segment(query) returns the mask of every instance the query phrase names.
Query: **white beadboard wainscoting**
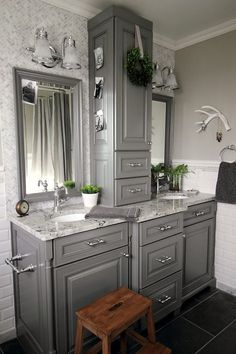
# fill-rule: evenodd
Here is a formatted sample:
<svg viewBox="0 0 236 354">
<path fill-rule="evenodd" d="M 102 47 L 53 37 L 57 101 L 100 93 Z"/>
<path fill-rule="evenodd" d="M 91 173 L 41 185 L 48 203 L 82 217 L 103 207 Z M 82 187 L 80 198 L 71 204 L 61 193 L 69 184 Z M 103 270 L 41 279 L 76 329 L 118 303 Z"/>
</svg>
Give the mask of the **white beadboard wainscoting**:
<svg viewBox="0 0 236 354">
<path fill-rule="evenodd" d="M 217 281 L 217 287 L 223 290 L 236 295 L 236 205 L 221 203 L 217 203 L 216 230 L 215 264 L 215 273 Z M 173 160 L 173 165 L 188 164 L 189 168 L 192 171 L 184 178 L 183 185 L 184 190 L 191 189 L 196 189 L 204 193 L 215 193 L 215 189 L 218 175 L 219 161 L 179 160 Z"/>
</svg>

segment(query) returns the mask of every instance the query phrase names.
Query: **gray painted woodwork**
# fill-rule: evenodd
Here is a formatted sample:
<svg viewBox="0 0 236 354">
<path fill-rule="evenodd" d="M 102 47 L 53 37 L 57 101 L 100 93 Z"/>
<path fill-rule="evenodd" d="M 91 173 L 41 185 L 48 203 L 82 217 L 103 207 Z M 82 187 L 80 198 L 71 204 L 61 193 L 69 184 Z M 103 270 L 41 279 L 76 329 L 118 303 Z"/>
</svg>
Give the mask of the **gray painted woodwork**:
<svg viewBox="0 0 236 354">
<path fill-rule="evenodd" d="M 83 150 L 82 127 L 82 84 L 81 80 L 75 79 L 73 78 L 38 72 L 19 68 L 13 68 L 14 82 L 14 87 L 16 106 L 16 112 L 17 120 L 16 118 L 17 132 L 18 158 L 19 198 L 34 202 L 43 201 L 53 199 L 54 192 L 33 193 L 29 194 L 26 193 L 25 152 L 23 111 L 22 104 L 22 79 L 44 82 L 60 85 L 69 86 L 73 88 L 73 101 L 74 123 L 73 127 L 74 139 L 78 140 L 77 148 L 73 153 L 73 160 L 76 184 L 79 189 L 83 182 L 83 173 L 81 173 L 83 164 L 83 156 L 82 152 Z"/>
<path fill-rule="evenodd" d="M 139 272 L 140 276 L 139 287 L 143 288 L 156 282 L 182 269 L 183 255 L 183 238 L 182 234 L 178 234 L 154 243 L 152 243 L 140 248 L 140 260 L 139 265 L 140 270 Z"/>
<path fill-rule="evenodd" d="M 16 267 L 22 268 L 32 264 L 36 266 L 35 271 L 19 274 L 14 273 L 15 310 L 17 335 L 26 354 L 64 354 L 73 351 L 75 323 L 75 310 L 104 294 L 121 286 L 129 286 L 129 259 L 123 255 L 128 253 L 128 223 L 122 223 L 49 241 L 41 241 L 27 232 L 12 224 L 12 255 L 20 254 L 25 255 L 21 261 L 15 262 Z M 92 241 L 96 238 L 104 238 L 105 243 L 97 246 L 88 246 L 86 242 Z"/>
<path fill-rule="evenodd" d="M 119 224 L 94 230 L 88 231 L 73 235 L 69 237 L 65 237 L 59 238 L 54 240 L 53 246 L 54 252 L 54 256 L 53 265 L 56 267 L 64 264 L 69 263 L 95 255 L 109 251 L 116 248 L 122 247 L 128 244 L 128 225 L 126 222 Z M 90 244 L 97 241 L 99 239 L 105 242 L 99 244 L 95 246 Z"/>
<path fill-rule="evenodd" d="M 184 228 L 185 237 L 184 240 L 184 252 L 183 287 L 183 296 L 197 289 L 202 285 L 214 278 L 214 257 L 215 235 L 215 218 L 203 221 Z"/>
<path fill-rule="evenodd" d="M 154 299 L 153 309 L 156 321 L 173 311 L 177 310 L 183 301 L 209 285 L 215 287 L 214 268 L 215 221 L 216 203 L 210 202 L 189 207 L 185 213 L 180 213 L 139 223 L 122 223 L 72 235 L 45 242 L 41 241 L 19 227 L 12 224 L 12 249 L 13 256 L 19 253 L 25 255 L 22 261 L 18 261 L 15 265 L 21 268 L 32 264 L 36 266 L 35 271 L 17 275 L 14 272 L 14 286 L 17 335 L 23 347 L 26 354 L 58 354 L 73 353 L 75 326 L 75 311 L 103 294 L 120 286 L 128 286 L 141 293 Z M 207 220 L 200 220 L 206 215 L 193 216 L 193 210 L 202 211 L 203 207 L 209 211 Z M 105 243 L 90 248 L 87 242 L 100 238 L 104 239 Z M 186 221 L 192 219 L 192 224 L 184 228 L 185 237 L 183 237 L 183 214 Z M 174 226 L 165 232 L 160 230 L 160 226 L 169 224 Z M 93 338 L 87 332 L 86 339 L 88 345 Z M 129 252 L 133 256 L 129 259 L 123 255 Z"/>
<path fill-rule="evenodd" d="M 152 309 L 153 309 L 154 320 L 157 321 L 179 308 L 180 308 L 181 304 L 182 282 L 182 272 L 180 271 L 148 287 L 139 292 L 145 296 L 150 297 L 153 301 Z"/>
<path fill-rule="evenodd" d="M 150 83 L 149 88 L 133 85 L 128 78 L 124 63 L 126 60 L 127 52 L 134 47 L 135 29 L 133 23 L 117 18 L 115 20 L 115 27 L 117 35 L 115 43 L 116 45 L 116 57 L 117 61 L 116 72 L 117 94 L 117 100 L 115 120 L 116 121 L 115 142 L 115 150 L 150 150 L 151 133 L 150 130 L 151 107 L 152 93 Z M 152 58 L 152 32 L 146 29 L 140 28 L 144 51 Z"/>
<path fill-rule="evenodd" d="M 181 213 L 176 213 L 178 214 L 174 214 L 167 216 L 159 218 L 144 222 L 140 224 L 140 245 L 142 246 L 162 239 L 182 232 L 183 230 L 183 214 Z"/>
<path fill-rule="evenodd" d="M 19 274 L 14 273 L 14 291 L 16 324 L 17 336 L 24 349 L 27 354 L 50 354 L 56 354 L 54 333 L 53 305 L 52 272 L 52 268 L 51 261 L 53 256 L 51 243 L 41 242 L 25 231 L 16 226 L 12 226 L 12 256 L 17 254 L 26 255 L 22 260 L 14 263 L 19 268 L 23 268 L 31 264 L 36 265 L 36 271 Z"/>
<path fill-rule="evenodd" d="M 137 157 L 137 152 L 115 152 L 115 178 L 129 178 L 142 176 L 146 176 L 150 174 L 150 153 L 145 151 L 140 151 Z"/>
<path fill-rule="evenodd" d="M 139 24 L 142 36 L 144 49 L 152 58 L 152 23 L 120 7 L 113 6 L 88 21 L 89 35 L 89 62 L 90 96 L 91 156 L 91 182 L 102 186 L 101 200 L 102 204 L 113 206 L 148 200 L 151 196 L 150 188 L 150 181 L 145 184 L 145 193 L 136 194 L 135 198 L 122 198 L 117 188 L 121 187 L 119 179 L 138 177 L 145 177 L 150 180 L 150 132 L 152 89 L 150 85 L 146 88 L 133 85 L 128 79 L 125 67 L 125 62 L 128 50 L 134 47 L 134 25 Z M 144 152 L 146 152 L 145 168 L 136 168 L 133 172 L 126 170 L 122 171 L 122 166 L 118 165 L 119 158 L 125 159 L 127 153 L 127 160 L 132 153 L 132 159 L 139 159 L 144 157 Z M 93 97 L 95 77 L 104 77 L 103 98 L 98 100 Z M 104 54 L 104 66 L 96 71 L 93 50 L 99 46 L 103 48 Z M 95 119 L 94 114 L 98 109 L 102 109 L 104 114 L 104 130 L 95 132 Z"/>
<path fill-rule="evenodd" d="M 58 354 L 73 353 L 74 342 L 76 327 L 76 320 L 75 311 L 87 305 L 96 299 L 117 288 L 123 286 L 128 286 L 128 259 L 121 254 L 128 252 L 128 246 L 100 255 L 60 267 L 54 270 L 55 288 L 55 309 L 56 319 L 55 323 Z"/>
<path fill-rule="evenodd" d="M 115 180 L 115 202 L 117 206 L 118 206 L 149 200 L 150 198 L 150 178 L 148 177 L 138 177 L 140 178 L 135 178 L 125 179 Z"/>
<path fill-rule="evenodd" d="M 216 209 L 216 203 L 214 202 L 206 202 L 208 203 L 203 203 L 196 205 L 190 206 L 186 212 L 184 214 L 184 226 L 192 225 L 192 224 L 201 222 L 210 218 L 214 218 L 215 217 Z"/>
</svg>

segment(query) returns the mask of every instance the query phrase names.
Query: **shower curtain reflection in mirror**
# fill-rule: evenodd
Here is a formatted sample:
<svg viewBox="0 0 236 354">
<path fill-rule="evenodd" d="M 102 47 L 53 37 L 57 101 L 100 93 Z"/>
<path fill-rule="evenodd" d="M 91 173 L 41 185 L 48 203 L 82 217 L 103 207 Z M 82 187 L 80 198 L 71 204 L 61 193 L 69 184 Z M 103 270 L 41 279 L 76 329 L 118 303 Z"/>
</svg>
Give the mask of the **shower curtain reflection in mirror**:
<svg viewBox="0 0 236 354">
<path fill-rule="evenodd" d="M 73 149 L 73 121 L 72 102 L 73 96 L 70 90 L 58 90 L 58 92 L 54 92 L 53 89 L 48 89 L 41 87 L 38 91 L 38 97 L 35 105 L 30 105 L 24 102 L 23 105 L 24 141 L 26 182 L 27 193 L 36 193 L 42 191 L 42 186 L 38 186 L 38 181 L 47 179 L 48 184 L 48 191 L 53 190 L 55 182 L 62 184 L 64 180 L 73 179 L 72 159 Z"/>
</svg>

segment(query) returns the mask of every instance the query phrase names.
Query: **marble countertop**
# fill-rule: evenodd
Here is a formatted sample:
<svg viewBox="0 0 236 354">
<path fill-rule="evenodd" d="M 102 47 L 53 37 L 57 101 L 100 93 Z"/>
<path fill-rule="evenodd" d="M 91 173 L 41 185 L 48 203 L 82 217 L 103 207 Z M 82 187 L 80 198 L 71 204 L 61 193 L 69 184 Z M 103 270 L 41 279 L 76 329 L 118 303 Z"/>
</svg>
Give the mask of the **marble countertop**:
<svg viewBox="0 0 236 354">
<path fill-rule="evenodd" d="M 60 212 L 55 214 L 52 209 L 42 209 L 35 211 L 29 212 L 29 215 L 22 217 L 17 216 L 17 213 L 13 214 L 9 217 L 10 221 L 17 225 L 26 231 L 30 233 L 42 241 L 48 241 L 56 238 L 91 230 L 116 224 L 121 223 L 126 221 L 122 219 L 108 219 L 104 218 L 100 219 L 88 219 L 70 222 L 57 222 L 52 219 L 56 217 L 69 214 L 86 213 L 90 210 L 89 209 L 85 209 L 82 204 L 74 205 L 63 206 Z M 138 223 L 152 219 L 168 215 L 185 211 L 191 205 L 202 203 L 214 200 L 214 195 L 200 193 L 185 199 L 169 200 L 162 200 L 164 194 L 161 194 L 156 198 L 146 202 L 123 206 L 127 208 L 133 206 L 139 207 L 141 210 L 140 216 L 136 221 Z"/>
<path fill-rule="evenodd" d="M 140 208 L 141 212 L 139 217 L 137 221 L 138 223 L 156 218 L 165 216 L 177 213 L 186 211 L 188 208 L 190 206 L 206 202 L 215 200 L 215 195 L 202 193 L 199 193 L 195 195 L 189 195 L 186 193 L 181 193 L 189 197 L 185 199 L 173 199 L 169 200 L 161 199 L 169 193 L 161 193 L 155 198 L 149 201 L 141 203 L 134 204 L 131 206 L 136 206 Z"/>
</svg>

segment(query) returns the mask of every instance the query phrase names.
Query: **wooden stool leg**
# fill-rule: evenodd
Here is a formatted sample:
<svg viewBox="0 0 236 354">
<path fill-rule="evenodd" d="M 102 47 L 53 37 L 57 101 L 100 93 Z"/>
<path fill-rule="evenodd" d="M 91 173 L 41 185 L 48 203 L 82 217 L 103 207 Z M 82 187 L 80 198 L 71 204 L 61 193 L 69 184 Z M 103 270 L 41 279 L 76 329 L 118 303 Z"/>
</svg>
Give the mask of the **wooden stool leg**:
<svg viewBox="0 0 236 354">
<path fill-rule="evenodd" d="M 146 315 L 147 321 L 147 325 L 148 339 L 151 343 L 155 343 L 156 341 L 155 331 L 155 327 L 153 318 L 152 307 L 150 306 L 148 310 Z"/>
<path fill-rule="evenodd" d="M 121 333 L 120 338 L 120 353 L 122 354 L 126 354 L 127 352 L 127 338 L 126 331 L 125 331 Z"/>
<path fill-rule="evenodd" d="M 103 336 L 102 343 L 102 354 L 111 354 L 111 342 L 110 337 L 105 336 L 104 338 Z"/>
<path fill-rule="evenodd" d="M 77 322 L 76 336 L 75 343 L 75 354 L 81 354 L 82 352 L 83 344 L 83 340 L 84 328 L 79 318 L 78 317 Z"/>
</svg>

